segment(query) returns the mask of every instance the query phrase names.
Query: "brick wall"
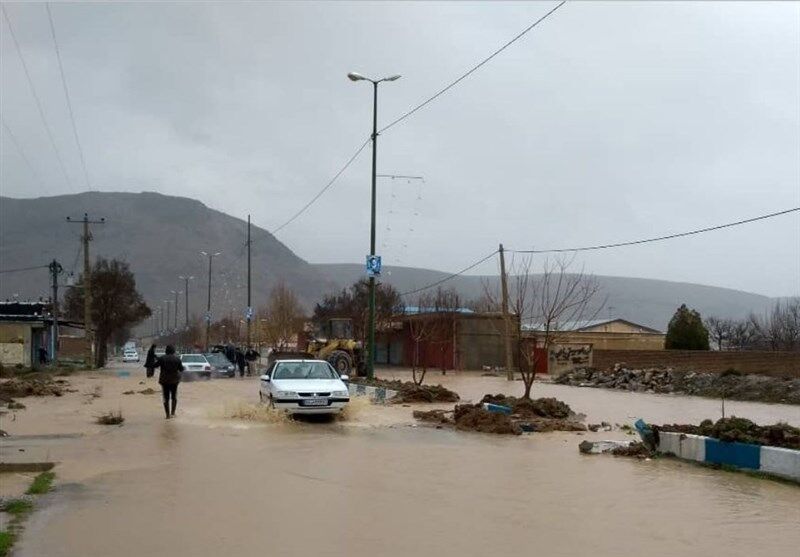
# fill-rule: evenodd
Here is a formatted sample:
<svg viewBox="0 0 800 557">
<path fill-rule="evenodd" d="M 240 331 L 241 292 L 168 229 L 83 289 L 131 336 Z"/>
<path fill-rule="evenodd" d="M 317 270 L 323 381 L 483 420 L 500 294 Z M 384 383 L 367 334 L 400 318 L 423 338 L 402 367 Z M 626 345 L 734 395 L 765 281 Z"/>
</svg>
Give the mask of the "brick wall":
<svg viewBox="0 0 800 557">
<path fill-rule="evenodd" d="M 678 370 L 693 371 L 720 372 L 732 368 L 745 373 L 755 373 L 775 376 L 800 378 L 800 352 L 762 352 L 758 351 L 732 352 L 672 350 L 645 351 L 605 350 L 595 349 L 593 353 L 593 366 L 599 369 L 609 368 L 618 363 L 624 363 L 630 368 L 665 366 Z"/>
</svg>

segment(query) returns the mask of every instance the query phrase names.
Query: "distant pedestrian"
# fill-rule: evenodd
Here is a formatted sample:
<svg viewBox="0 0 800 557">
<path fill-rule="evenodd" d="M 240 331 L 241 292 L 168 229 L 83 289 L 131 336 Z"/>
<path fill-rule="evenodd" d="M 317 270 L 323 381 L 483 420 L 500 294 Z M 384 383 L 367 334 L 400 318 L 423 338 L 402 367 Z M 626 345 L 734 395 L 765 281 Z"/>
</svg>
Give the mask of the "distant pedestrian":
<svg viewBox="0 0 800 557">
<path fill-rule="evenodd" d="M 244 354 L 247 365 L 247 376 L 253 375 L 253 371 L 256 366 L 255 363 L 260 357 L 260 354 L 254 349 L 250 346 Z"/>
<path fill-rule="evenodd" d="M 151 344 L 146 356 L 146 360 L 144 366 L 146 370 L 146 377 L 149 378 L 153 377 L 155 369 L 157 366 L 157 357 L 155 353 L 156 344 Z"/>
<path fill-rule="evenodd" d="M 39 364 L 42 365 L 46 365 L 48 361 L 48 356 L 46 348 L 42 347 L 38 347 L 38 354 Z"/>
<path fill-rule="evenodd" d="M 244 353 L 239 348 L 235 348 L 235 362 L 239 370 L 240 377 L 244 376 L 245 367 L 246 365 L 246 361 Z"/>
<path fill-rule="evenodd" d="M 175 353 L 175 349 L 172 345 L 167 345 L 165 351 L 165 355 L 157 360 L 157 365 L 160 369 L 159 382 L 162 388 L 163 402 L 164 409 L 167 419 L 174 417 L 177 405 L 177 392 L 181 377 L 184 368 L 180 359 Z"/>
</svg>

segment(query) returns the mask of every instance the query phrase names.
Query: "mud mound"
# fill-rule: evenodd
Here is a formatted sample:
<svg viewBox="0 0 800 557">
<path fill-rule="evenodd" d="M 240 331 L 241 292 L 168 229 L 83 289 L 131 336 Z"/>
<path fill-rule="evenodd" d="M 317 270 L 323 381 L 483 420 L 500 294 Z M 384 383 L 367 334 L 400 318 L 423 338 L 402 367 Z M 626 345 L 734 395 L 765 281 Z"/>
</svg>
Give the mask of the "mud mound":
<svg viewBox="0 0 800 557">
<path fill-rule="evenodd" d="M 412 412 L 414 418 L 424 422 L 439 424 L 454 424 L 453 416 L 453 411 L 443 410 L 420 411 L 416 410 Z"/>
<path fill-rule="evenodd" d="M 467 404 L 455 405 L 454 413 L 455 427 L 460 430 L 482 432 L 482 433 L 505 434 L 520 435 L 523 431 L 508 415 L 490 412 L 484 409 L 481 404 L 473 405 Z"/>
<path fill-rule="evenodd" d="M 65 380 L 54 380 L 48 376 L 40 376 L 36 377 L 14 378 L 0 382 L 0 400 L 8 401 L 14 398 L 21 398 L 31 396 L 62 396 L 64 392 L 64 386 L 68 384 Z"/>
<path fill-rule="evenodd" d="M 512 408 L 512 413 L 521 417 L 538 417 L 556 419 L 565 419 L 574 415 L 573 411 L 566 403 L 554 398 L 542 398 L 531 400 L 498 394 L 496 395 L 485 395 L 481 402 L 507 406 Z"/>
<path fill-rule="evenodd" d="M 653 454 L 651 450 L 641 442 L 634 442 L 627 446 L 622 446 L 614 448 L 610 452 L 615 456 L 635 457 L 640 459 L 653 457 Z"/>
<path fill-rule="evenodd" d="M 352 383 L 385 388 L 397 391 L 398 395 L 391 400 L 392 403 L 434 403 L 457 402 L 461 399 L 458 394 L 440 385 L 417 385 L 412 382 L 408 382 L 396 380 L 390 380 L 358 378 L 352 381 Z"/>
<path fill-rule="evenodd" d="M 710 420 L 705 420 L 698 425 L 686 424 L 677 424 L 654 426 L 660 431 L 692 434 L 712 437 L 727 442 L 738 442 L 779 447 L 800 450 L 800 429 L 784 423 L 779 423 L 768 426 L 760 426 L 751 421 L 744 418 L 731 417 L 721 419 L 714 423 Z"/>
</svg>

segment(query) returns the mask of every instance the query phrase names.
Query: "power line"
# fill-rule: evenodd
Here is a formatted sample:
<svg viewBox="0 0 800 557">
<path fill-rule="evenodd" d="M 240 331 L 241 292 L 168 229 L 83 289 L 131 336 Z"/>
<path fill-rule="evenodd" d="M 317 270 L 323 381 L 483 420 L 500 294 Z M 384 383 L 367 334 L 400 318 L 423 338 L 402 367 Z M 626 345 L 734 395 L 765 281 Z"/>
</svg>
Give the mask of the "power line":
<svg viewBox="0 0 800 557">
<path fill-rule="evenodd" d="M 380 129 L 378 133 L 382 133 L 392 127 L 409 117 L 416 112 L 442 95 L 476 71 L 518 40 L 538 25 L 567 2 L 564 0 L 544 15 L 535 21 L 518 34 L 472 68 L 455 80 L 426 100 L 405 113 L 386 126 Z M 292 217 L 273 231 L 273 234 L 277 233 L 307 210 L 320 197 L 325 193 L 368 144 L 371 139 L 367 139 L 356 152 L 356 153 L 323 189 Z"/>
<path fill-rule="evenodd" d="M 380 134 L 409 117 L 442 95 L 476 71 L 518 40 L 546 19 L 565 4 L 567 0 L 564 0 L 553 8 L 491 54 L 458 78 L 426 100 L 419 104 L 379 130 Z"/>
<path fill-rule="evenodd" d="M 272 231 L 273 236 L 292 222 L 303 213 L 332 186 L 341 175 L 355 160 L 369 143 L 371 138 L 368 138 L 356 151 L 340 170 L 333 177 L 315 196 L 290 218 Z"/>
<path fill-rule="evenodd" d="M 539 250 L 505 250 L 515 253 L 537 254 L 585 251 L 605 249 L 660 241 L 693 235 L 716 230 L 737 226 L 771 218 L 794 212 L 800 211 L 800 207 L 797 207 L 748 219 L 700 229 L 658 237 L 618 243 L 582 247 Z"/>
<path fill-rule="evenodd" d="M 444 278 L 422 287 L 398 294 L 402 297 L 429 289 L 448 281 L 476 267 L 487 260 L 491 258 L 498 253 L 498 249 L 494 251 L 463 269 Z"/>
<path fill-rule="evenodd" d="M 3 127 L 6 131 L 11 139 L 21 157 L 28 167 L 31 173 L 42 188 L 44 188 L 44 183 L 29 160 L 16 137 L 11 130 L 4 119 L 0 117 Z"/>
<path fill-rule="evenodd" d="M 59 163 L 60 168 L 69 187 L 72 189 L 72 185 L 68 175 L 62 158 L 57 146 L 51 129 L 47 121 L 41 102 L 34 85 L 26 62 L 22 53 L 21 48 L 14 32 L 11 22 L 4 5 L 0 5 L 4 17 L 7 24 L 19 58 L 21 63 L 41 118 Z"/>
<path fill-rule="evenodd" d="M 62 85 L 68 109 L 74 137 L 79 153 L 87 189 L 91 190 L 89 178 L 83 151 L 79 138 L 71 101 L 67 85 L 63 67 L 53 19 L 50 8 L 50 3 L 45 4 L 56 54 L 59 68 Z"/>
<path fill-rule="evenodd" d="M 8 269 L 0 270 L 0 273 L 10 273 L 27 271 L 45 268 L 48 268 L 48 265 L 37 265 L 39 266 L 23 267 L 25 268 Z"/>
</svg>

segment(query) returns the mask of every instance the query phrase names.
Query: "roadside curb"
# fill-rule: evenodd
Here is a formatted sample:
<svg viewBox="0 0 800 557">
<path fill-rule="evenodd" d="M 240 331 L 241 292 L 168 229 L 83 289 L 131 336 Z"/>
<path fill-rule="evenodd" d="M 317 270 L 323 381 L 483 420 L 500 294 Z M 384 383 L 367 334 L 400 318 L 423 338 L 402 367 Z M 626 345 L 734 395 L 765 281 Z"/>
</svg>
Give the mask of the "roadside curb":
<svg viewBox="0 0 800 557">
<path fill-rule="evenodd" d="M 709 464 L 732 466 L 736 468 L 756 471 L 794 481 L 800 483 L 800 450 L 733 442 L 724 442 L 714 438 L 696 435 L 670 432 L 659 432 L 658 452 L 679 458 Z"/>
<path fill-rule="evenodd" d="M 372 402 L 384 403 L 397 395 L 398 391 L 381 387 L 377 387 L 351 383 L 347 385 L 350 396 L 368 396 Z"/>
</svg>

